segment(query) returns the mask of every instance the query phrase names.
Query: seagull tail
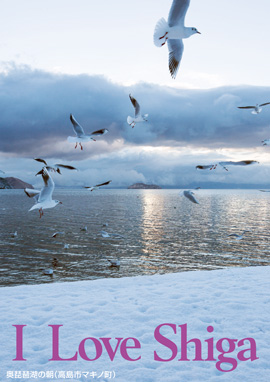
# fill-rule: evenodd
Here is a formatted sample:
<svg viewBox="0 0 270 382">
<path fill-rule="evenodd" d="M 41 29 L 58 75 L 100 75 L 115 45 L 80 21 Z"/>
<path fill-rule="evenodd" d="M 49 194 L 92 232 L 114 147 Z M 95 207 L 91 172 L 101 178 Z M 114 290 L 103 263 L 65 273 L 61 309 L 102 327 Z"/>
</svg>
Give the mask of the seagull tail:
<svg viewBox="0 0 270 382">
<path fill-rule="evenodd" d="M 158 47 L 160 47 L 165 44 L 163 43 L 166 41 L 165 38 L 166 33 L 168 33 L 169 29 L 169 28 L 168 24 L 164 18 L 162 18 L 157 22 L 154 32 L 153 40 L 154 38 L 154 44 Z"/>
<path fill-rule="evenodd" d="M 133 119 L 131 116 L 128 116 L 127 118 L 127 122 L 130 126 L 134 121 L 134 117 Z"/>
</svg>

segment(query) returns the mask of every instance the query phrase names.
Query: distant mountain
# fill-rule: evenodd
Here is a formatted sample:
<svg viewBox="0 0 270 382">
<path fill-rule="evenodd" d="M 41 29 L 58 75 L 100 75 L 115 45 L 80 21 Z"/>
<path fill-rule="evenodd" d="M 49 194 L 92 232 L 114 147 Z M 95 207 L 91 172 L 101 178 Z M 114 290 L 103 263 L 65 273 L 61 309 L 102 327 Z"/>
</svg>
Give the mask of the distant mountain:
<svg viewBox="0 0 270 382">
<path fill-rule="evenodd" d="M 0 177 L 0 189 L 20 189 L 29 188 L 33 189 L 33 186 L 17 178 L 12 177 L 8 177 L 4 178 Z"/>
<path fill-rule="evenodd" d="M 128 189 L 161 189 L 161 187 L 157 185 L 149 185 L 142 183 L 136 183 L 128 187 Z"/>
</svg>

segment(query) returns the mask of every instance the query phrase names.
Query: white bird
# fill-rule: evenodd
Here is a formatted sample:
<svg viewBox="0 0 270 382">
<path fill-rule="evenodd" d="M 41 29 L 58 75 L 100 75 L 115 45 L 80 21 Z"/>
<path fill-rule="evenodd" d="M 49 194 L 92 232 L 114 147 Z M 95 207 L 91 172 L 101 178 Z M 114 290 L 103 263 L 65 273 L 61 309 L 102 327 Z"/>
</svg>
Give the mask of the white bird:
<svg viewBox="0 0 270 382">
<path fill-rule="evenodd" d="M 29 189 L 28 188 L 24 189 L 25 192 L 28 197 L 34 197 L 36 202 L 36 204 L 35 205 L 31 207 L 29 211 L 31 211 L 35 209 L 38 209 L 40 214 L 40 219 L 43 214 L 43 210 L 46 209 L 52 208 L 59 204 L 62 204 L 62 202 L 55 200 L 52 199 L 52 195 L 54 190 L 55 185 L 53 180 L 48 171 L 46 168 L 43 168 L 42 173 L 42 177 L 44 182 L 44 186 L 41 190 Z"/>
<path fill-rule="evenodd" d="M 120 238 L 120 237 L 123 238 L 125 237 L 121 235 L 116 233 L 109 233 L 105 231 L 102 230 L 100 233 L 101 233 L 102 237 L 107 238 L 112 237 L 112 236 Z"/>
<path fill-rule="evenodd" d="M 184 196 L 192 202 L 196 204 L 200 204 L 199 203 L 195 197 L 193 192 L 190 190 L 186 190 L 179 193 L 181 194 L 178 195 L 183 196 Z"/>
<path fill-rule="evenodd" d="M 80 231 L 85 232 L 87 231 L 87 226 L 80 228 Z"/>
<path fill-rule="evenodd" d="M 261 190 L 258 191 L 262 192 L 270 192 L 270 190 L 266 190 L 261 189 Z"/>
<path fill-rule="evenodd" d="M 266 139 L 262 141 L 263 145 L 270 145 L 270 139 Z"/>
<path fill-rule="evenodd" d="M 78 143 L 83 151 L 83 147 L 81 142 L 87 142 L 91 140 L 95 141 L 95 139 L 89 135 L 85 134 L 85 133 L 82 127 L 75 119 L 71 113 L 70 116 L 70 120 L 73 126 L 73 129 L 76 135 L 76 137 L 72 137 L 70 136 L 67 138 L 69 142 L 76 142 L 75 147 L 76 150 Z"/>
<path fill-rule="evenodd" d="M 99 187 L 107 185 L 111 183 L 113 181 L 111 180 L 104 182 L 100 184 L 98 184 L 94 186 L 85 186 L 84 188 L 88 189 L 89 191 L 93 191 L 97 189 L 99 189 Z"/>
<path fill-rule="evenodd" d="M 111 237 L 110 236 L 110 234 L 105 231 L 101 231 L 101 233 L 102 237 L 107 238 Z"/>
<path fill-rule="evenodd" d="M 16 238 L 18 234 L 16 230 L 14 233 L 11 233 L 11 237 L 14 238 Z"/>
<path fill-rule="evenodd" d="M 65 232 L 56 232 L 50 237 L 54 238 L 58 236 L 59 235 L 65 235 Z"/>
<path fill-rule="evenodd" d="M 43 272 L 44 275 L 48 275 L 52 276 L 54 271 L 54 270 L 50 268 L 48 269 L 44 269 Z"/>
<path fill-rule="evenodd" d="M 244 234 L 247 232 L 248 232 L 250 231 L 247 230 L 243 231 L 242 235 L 234 234 L 236 233 L 230 234 L 229 233 L 228 237 L 233 237 L 237 240 L 241 240 L 242 239 Z"/>
<path fill-rule="evenodd" d="M 157 22 L 154 33 L 154 44 L 158 47 L 163 46 L 168 41 L 169 57 L 169 70 L 171 74 L 172 78 L 176 78 L 179 67 L 180 62 L 182 58 L 184 48 L 183 39 L 188 38 L 192 35 L 197 33 L 200 34 L 200 33 L 196 28 L 192 27 L 185 27 L 185 16 L 187 11 L 190 4 L 190 0 L 173 0 L 169 14 L 167 23 L 163 17 Z"/>
<path fill-rule="evenodd" d="M 114 259 L 110 260 L 112 259 L 106 259 L 110 262 L 112 268 L 113 267 L 120 267 L 120 261 L 118 259 Z"/>
<path fill-rule="evenodd" d="M 69 249 L 70 245 L 68 244 L 64 244 L 64 249 Z"/>
<path fill-rule="evenodd" d="M 240 109 L 252 109 L 252 114 L 259 114 L 262 110 L 262 106 L 269 105 L 270 103 L 270 102 L 266 102 L 268 103 L 258 104 L 254 105 L 256 106 L 251 106 L 237 107 Z"/>
<path fill-rule="evenodd" d="M 135 112 L 135 117 L 128 116 L 127 119 L 128 124 L 132 126 L 133 129 L 135 125 L 136 125 L 136 123 L 144 122 L 148 122 L 147 121 L 148 114 L 141 115 L 140 110 L 140 106 L 136 99 L 130 94 L 129 93 L 129 97 L 133 106 L 134 106 Z"/>
<path fill-rule="evenodd" d="M 207 165 L 198 165 L 197 164 L 196 169 L 201 170 L 215 170 L 219 164 L 224 170 L 228 171 L 227 167 L 226 166 L 234 165 L 235 166 L 245 166 L 257 163 L 259 163 L 259 162 L 252 160 L 245 160 L 243 161 L 236 161 L 238 162 L 231 161 L 227 161 L 219 162 L 215 164 Z"/>
</svg>

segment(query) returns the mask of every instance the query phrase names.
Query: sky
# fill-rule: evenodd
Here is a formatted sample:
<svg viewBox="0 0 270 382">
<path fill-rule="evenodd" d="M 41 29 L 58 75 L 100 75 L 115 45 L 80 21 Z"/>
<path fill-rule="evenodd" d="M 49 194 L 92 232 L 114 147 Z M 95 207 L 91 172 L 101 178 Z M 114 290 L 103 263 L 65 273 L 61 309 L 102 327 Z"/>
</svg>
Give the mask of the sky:
<svg viewBox="0 0 270 382">
<path fill-rule="evenodd" d="M 72 164 L 80 169 L 77 173 L 66 172 L 54 179 L 57 186 L 86 186 L 112 179 L 113 187 L 125 187 L 136 182 L 155 183 L 165 187 L 175 187 L 201 183 L 246 184 L 265 184 L 270 177 L 269 146 L 262 146 L 262 140 L 270 138 L 270 106 L 265 106 L 260 114 L 252 115 L 249 110 L 241 110 L 236 107 L 270 101 L 270 56 L 267 51 L 270 28 L 268 20 L 270 5 L 269 0 L 258 0 L 255 7 L 252 0 L 192 0 L 186 16 L 186 26 L 194 26 L 201 32 L 184 41 L 185 48 L 179 71 L 175 80 L 170 77 L 168 66 L 168 47 L 157 48 L 153 43 L 153 32 L 158 19 L 167 17 L 172 0 L 114 0 L 78 0 L 36 1 L 2 0 L 0 20 L 0 168 L 9 176 L 15 176 L 37 186 L 43 183 L 34 175 L 41 167 L 33 158 L 42 156 L 50 164 L 59 163 Z M 106 127 L 110 133 L 94 142 L 85 143 L 83 151 L 74 149 L 74 144 L 67 142 L 67 137 L 74 134 L 69 118 L 71 112 L 88 133 Z M 196 171 L 196 165 L 216 163 L 221 160 L 247 160 L 258 160 L 259 165 L 204 172 Z M 129 98 L 130 93 L 139 101 L 143 113 L 149 113 L 148 122 L 136 125 L 133 130 L 126 122 L 126 117 L 135 113 Z"/>
</svg>

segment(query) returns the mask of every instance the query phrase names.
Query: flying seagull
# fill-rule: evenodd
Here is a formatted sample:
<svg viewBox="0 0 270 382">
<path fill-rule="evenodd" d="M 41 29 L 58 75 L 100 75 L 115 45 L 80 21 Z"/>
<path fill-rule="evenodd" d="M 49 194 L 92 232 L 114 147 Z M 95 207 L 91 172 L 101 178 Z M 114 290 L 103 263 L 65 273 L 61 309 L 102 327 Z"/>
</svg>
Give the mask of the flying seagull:
<svg viewBox="0 0 270 382">
<path fill-rule="evenodd" d="M 268 103 L 258 104 L 254 105 L 256 106 L 249 106 L 237 107 L 240 109 L 252 109 L 252 114 L 259 114 L 262 110 L 262 106 L 265 106 L 270 104 L 270 102 L 266 102 Z"/>
<path fill-rule="evenodd" d="M 196 204 L 200 204 L 199 203 L 195 197 L 193 192 L 190 190 L 185 190 L 187 191 L 180 192 L 179 196 L 180 194 L 180 196 L 184 196 L 192 202 Z"/>
<path fill-rule="evenodd" d="M 198 165 L 197 164 L 196 169 L 201 170 L 215 170 L 219 164 L 219 166 L 220 166 L 227 171 L 228 171 L 227 167 L 226 166 L 234 165 L 235 166 L 244 166 L 254 164 L 259 162 L 252 160 L 245 160 L 243 161 L 236 161 L 238 162 L 230 161 L 218 162 L 217 164 L 205 165 Z"/>
<path fill-rule="evenodd" d="M 56 232 L 50 237 L 54 238 L 60 235 L 65 235 L 65 232 Z"/>
<path fill-rule="evenodd" d="M 133 129 L 136 123 L 145 122 L 147 121 L 148 114 L 141 115 L 140 110 L 140 106 L 136 99 L 130 94 L 129 93 L 129 97 L 133 106 L 134 106 L 135 112 L 135 117 L 128 116 L 127 119 L 128 124 L 132 126 Z"/>
<path fill-rule="evenodd" d="M 1 174 L 5 174 L 5 172 L 1 170 L 0 171 Z"/>
<path fill-rule="evenodd" d="M 92 191 L 99 188 L 99 187 L 107 185 L 111 183 L 113 181 L 111 180 L 105 182 L 104 183 L 98 184 L 94 186 L 87 186 L 83 187 L 86 188 L 90 191 Z"/>
<path fill-rule="evenodd" d="M 270 145 L 270 139 L 266 139 L 262 141 L 263 145 L 265 146 L 266 145 Z"/>
<path fill-rule="evenodd" d="M 247 232 L 248 232 L 250 231 L 246 230 L 244 231 L 243 231 L 242 235 L 237 234 L 233 233 L 228 235 L 228 237 L 233 237 L 237 240 L 241 240 L 242 239 L 244 234 Z"/>
<path fill-rule="evenodd" d="M 185 16 L 187 11 L 190 4 L 190 0 L 173 0 L 167 22 L 163 17 L 157 22 L 154 33 L 154 44 L 158 47 L 165 45 L 166 41 L 168 42 L 169 56 L 169 70 L 173 79 L 175 79 L 178 71 L 180 62 L 182 58 L 184 48 L 183 39 L 188 38 L 192 35 L 200 32 L 196 28 L 192 27 L 185 27 Z"/>
<path fill-rule="evenodd" d="M 82 127 L 76 120 L 72 114 L 70 114 L 70 120 L 73 126 L 73 129 L 76 135 L 76 137 L 72 137 L 70 136 L 67 138 L 69 142 L 76 142 L 75 147 L 76 150 L 78 143 L 83 151 L 83 147 L 81 142 L 87 142 L 91 140 L 95 141 L 95 139 L 90 136 L 92 135 L 86 135 Z"/>
<path fill-rule="evenodd" d="M 55 172 L 59 173 L 61 175 L 60 167 L 61 168 L 66 168 L 64 169 L 74 170 L 78 171 L 78 169 L 70 165 L 56 164 L 53 166 L 49 166 L 45 160 L 41 158 L 35 158 L 33 159 L 39 162 L 44 163 L 45 166 L 43 168 L 45 167 L 48 171 Z M 41 170 L 35 175 L 39 175 L 42 174 L 42 170 Z"/>
<path fill-rule="evenodd" d="M 34 206 L 33 205 L 29 211 L 35 210 L 33 209 L 38 209 L 40 214 L 40 219 L 44 213 L 43 212 L 44 209 L 52 208 L 59 204 L 62 204 L 62 202 L 55 200 L 52 199 L 52 195 L 54 190 L 55 185 L 53 180 L 48 171 L 45 167 L 42 171 L 42 176 L 44 183 L 44 184 L 43 188 L 39 191 L 40 190 L 25 188 L 24 190 L 27 196 L 31 198 L 32 197 L 34 197 L 36 202 Z"/>
</svg>

